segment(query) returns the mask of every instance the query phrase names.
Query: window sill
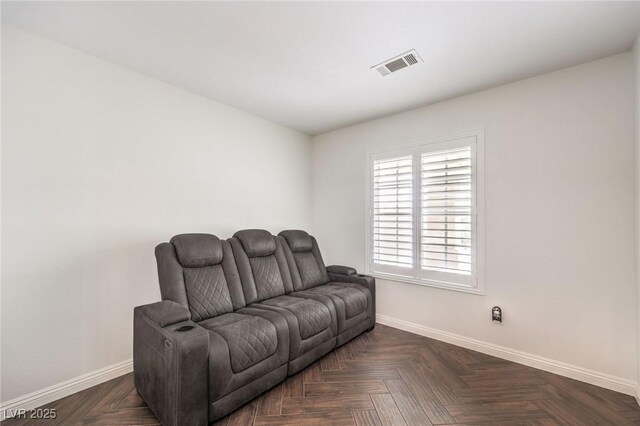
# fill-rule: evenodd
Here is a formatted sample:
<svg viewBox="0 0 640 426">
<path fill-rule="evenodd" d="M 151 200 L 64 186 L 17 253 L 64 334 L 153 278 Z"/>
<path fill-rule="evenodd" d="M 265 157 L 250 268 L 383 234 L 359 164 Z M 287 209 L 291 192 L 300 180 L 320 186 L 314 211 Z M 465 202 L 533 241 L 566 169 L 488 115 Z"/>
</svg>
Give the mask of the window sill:
<svg viewBox="0 0 640 426">
<path fill-rule="evenodd" d="M 460 285 L 444 283 L 443 282 L 428 280 L 421 280 L 413 278 L 396 275 L 377 272 L 368 272 L 368 274 L 376 278 L 397 282 L 424 286 L 472 294 L 484 296 L 485 294 L 484 289 L 479 287 L 471 287 Z"/>
</svg>

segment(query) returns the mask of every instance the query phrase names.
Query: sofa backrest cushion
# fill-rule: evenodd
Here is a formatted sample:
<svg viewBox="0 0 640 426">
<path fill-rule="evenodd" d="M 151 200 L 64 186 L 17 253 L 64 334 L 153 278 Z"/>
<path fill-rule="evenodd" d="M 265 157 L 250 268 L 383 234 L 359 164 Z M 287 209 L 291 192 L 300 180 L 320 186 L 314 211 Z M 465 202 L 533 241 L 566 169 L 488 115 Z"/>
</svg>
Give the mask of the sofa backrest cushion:
<svg viewBox="0 0 640 426">
<path fill-rule="evenodd" d="M 276 243 L 272 234 L 265 230 L 255 229 L 251 229 L 249 230 L 244 230 L 236 232 L 233 236 L 239 239 L 247 256 L 250 258 L 271 256 L 276 252 Z"/>
<path fill-rule="evenodd" d="M 316 240 L 306 232 L 301 230 L 287 230 L 280 232 L 279 236 L 284 243 L 285 256 L 290 269 L 294 290 L 298 291 L 312 288 L 326 283 L 330 280 Z"/>
<path fill-rule="evenodd" d="M 311 236 L 306 232 L 301 230 L 287 230 L 279 233 L 279 236 L 282 236 L 286 241 L 290 250 L 294 253 L 304 253 L 311 252 L 313 247 L 313 240 Z"/>
<path fill-rule="evenodd" d="M 249 304 L 285 294 L 293 291 L 290 273 L 280 240 L 265 230 L 252 230 L 237 231 L 229 241 L 235 256 L 246 302 Z"/>
<path fill-rule="evenodd" d="M 192 268 L 205 267 L 219 264 L 223 258 L 223 251 L 221 242 L 217 236 L 209 234 L 183 234 L 174 236 L 170 241 L 174 245 L 179 262 L 183 267 Z"/>
<path fill-rule="evenodd" d="M 170 243 L 164 243 L 159 245 L 156 250 L 161 291 L 163 300 L 172 300 L 183 305 L 190 310 L 193 321 L 199 321 L 211 318 L 240 308 L 246 305 L 233 253 L 228 242 L 219 240 L 216 236 L 208 234 L 181 234 L 172 238 Z"/>
</svg>

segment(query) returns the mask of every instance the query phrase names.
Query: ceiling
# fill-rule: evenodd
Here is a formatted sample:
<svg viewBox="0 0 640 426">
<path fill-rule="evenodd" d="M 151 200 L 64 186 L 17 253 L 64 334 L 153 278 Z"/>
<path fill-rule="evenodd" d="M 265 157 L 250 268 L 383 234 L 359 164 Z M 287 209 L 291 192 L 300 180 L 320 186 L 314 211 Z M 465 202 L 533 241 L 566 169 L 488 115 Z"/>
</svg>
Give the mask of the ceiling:
<svg viewBox="0 0 640 426">
<path fill-rule="evenodd" d="M 640 2 L 405 2 L 65 2 L 2 2 L 2 21 L 182 88 L 312 135 L 542 73 L 629 50 L 638 32 L 640 17 Z M 425 62 L 383 77 L 369 67 L 411 49 L 416 49 Z"/>
</svg>

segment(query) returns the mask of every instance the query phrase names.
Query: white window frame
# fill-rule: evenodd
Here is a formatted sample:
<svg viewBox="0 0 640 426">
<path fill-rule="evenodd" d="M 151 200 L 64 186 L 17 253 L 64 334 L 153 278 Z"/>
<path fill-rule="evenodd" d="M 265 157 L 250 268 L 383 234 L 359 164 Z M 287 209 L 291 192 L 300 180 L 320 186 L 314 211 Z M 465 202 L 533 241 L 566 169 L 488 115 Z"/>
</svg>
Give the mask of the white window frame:
<svg viewBox="0 0 640 426">
<path fill-rule="evenodd" d="M 476 130 L 449 136 L 416 141 L 393 147 L 369 151 L 367 155 L 366 202 L 366 255 L 365 262 L 368 274 L 383 279 L 476 294 L 484 295 L 484 272 L 485 258 L 484 241 L 485 237 L 484 220 L 484 130 Z M 470 145 L 472 162 L 472 236 L 472 275 L 460 275 L 443 272 L 425 271 L 420 267 L 421 228 L 421 163 L 422 153 L 449 149 Z M 409 155 L 413 155 L 413 268 L 403 268 L 373 264 L 373 161 L 381 159 Z"/>
</svg>

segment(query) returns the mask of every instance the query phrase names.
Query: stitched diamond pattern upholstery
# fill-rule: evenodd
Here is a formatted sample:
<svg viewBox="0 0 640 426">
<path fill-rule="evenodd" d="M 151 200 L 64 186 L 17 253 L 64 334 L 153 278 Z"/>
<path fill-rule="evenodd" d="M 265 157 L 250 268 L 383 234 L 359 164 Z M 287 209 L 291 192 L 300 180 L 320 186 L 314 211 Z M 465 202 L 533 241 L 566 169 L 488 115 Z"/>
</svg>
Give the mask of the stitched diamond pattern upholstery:
<svg viewBox="0 0 640 426">
<path fill-rule="evenodd" d="M 272 323 L 263 318 L 256 316 L 240 315 L 232 314 L 239 317 L 237 321 L 220 327 L 212 326 L 211 329 L 222 336 L 226 340 L 229 347 L 231 362 L 231 366 L 234 373 L 237 373 L 260 362 L 275 353 L 278 344 L 276 328 Z"/>
<path fill-rule="evenodd" d="M 281 275 L 275 256 L 271 255 L 271 256 L 249 258 L 258 294 L 258 300 L 262 300 L 285 294 L 285 290 Z"/>
<path fill-rule="evenodd" d="M 288 310 L 296 317 L 299 327 L 300 336 L 303 340 L 312 336 L 328 328 L 331 322 L 331 314 L 327 307 L 322 303 L 315 300 L 288 296 L 282 296 L 269 299 L 260 303 L 263 305 L 276 306 Z"/>
<path fill-rule="evenodd" d="M 366 293 L 350 287 L 346 287 L 336 284 L 329 283 L 329 284 L 317 287 L 307 291 L 312 293 L 325 294 L 330 294 L 340 298 L 345 302 L 346 315 L 347 319 L 353 317 L 365 311 L 367 307 L 367 297 Z"/>
<path fill-rule="evenodd" d="M 292 306 L 291 309 L 299 322 L 301 338 L 305 339 L 318 333 L 329 327 L 331 320 L 330 314 L 327 307 L 321 303 L 314 300 L 307 299 Z"/>
<path fill-rule="evenodd" d="M 303 230 L 282 231 L 277 237 L 265 230 L 251 229 L 236 232 L 232 238 L 221 240 L 212 234 L 180 234 L 155 248 L 162 301 L 134 308 L 133 330 L 134 380 L 136 388 L 161 423 L 174 426 L 178 424 L 203 425 L 215 422 L 307 367 L 330 352 L 375 327 L 375 278 L 358 274 L 354 268 L 335 266 L 326 268 L 316 239 Z"/>
<path fill-rule="evenodd" d="M 199 321 L 210 318 L 233 311 L 232 303 L 227 285 L 221 265 L 214 265 L 214 266 L 198 268 L 184 268 L 184 277 L 189 307 L 194 321 Z"/>
<path fill-rule="evenodd" d="M 315 257 L 312 252 L 297 253 L 293 253 L 294 258 L 301 278 L 302 284 L 304 289 L 309 289 L 315 287 L 324 283 L 325 281 Z"/>
</svg>

